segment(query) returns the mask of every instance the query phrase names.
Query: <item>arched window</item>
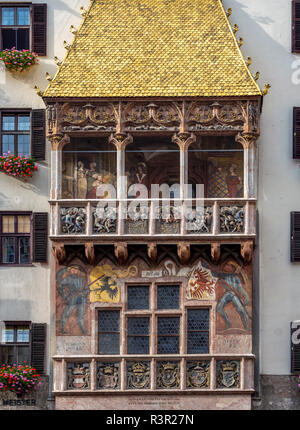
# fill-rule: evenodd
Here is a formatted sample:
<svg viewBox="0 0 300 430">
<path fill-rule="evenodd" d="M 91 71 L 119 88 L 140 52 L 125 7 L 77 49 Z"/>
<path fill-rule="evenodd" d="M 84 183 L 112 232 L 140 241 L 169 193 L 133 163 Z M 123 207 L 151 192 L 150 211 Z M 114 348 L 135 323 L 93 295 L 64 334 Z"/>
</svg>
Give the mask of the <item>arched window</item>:
<svg viewBox="0 0 300 430">
<path fill-rule="evenodd" d="M 137 195 L 132 185 L 137 184 L 141 184 L 145 185 L 148 191 L 148 197 L 151 197 L 151 185 L 156 184 L 160 185 L 165 184 L 171 187 L 175 185 L 175 189 L 179 189 L 180 179 L 180 151 L 178 145 L 171 142 L 171 137 L 162 137 L 149 136 L 145 137 L 135 137 L 133 143 L 127 146 L 126 150 L 125 165 L 125 174 L 127 177 L 127 184 L 129 192 L 128 197 L 136 197 Z M 171 197 L 175 197 L 174 193 L 171 189 Z"/>
<path fill-rule="evenodd" d="M 189 184 L 192 184 L 193 196 L 195 198 L 196 188 L 196 184 L 203 184 L 205 197 L 210 198 L 241 198 L 245 195 L 243 188 L 244 184 L 243 171 L 244 173 L 243 148 L 240 144 L 236 142 L 234 136 L 197 136 L 197 141 L 190 145 L 188 152 L 188 174 Z"/>
<path fill-rule="evenodd" d="M 73 138 L 70 143 L 63 148 L 62 161 L 62 199 L 69 199 L 73 198 L 78 199 L 97 199 L 96 192 L 98 186 L 102 184 L 111 184 L 116 187 L 116 149 L 114 145 L 108 142 L 108 138 Z"/>
</svg>

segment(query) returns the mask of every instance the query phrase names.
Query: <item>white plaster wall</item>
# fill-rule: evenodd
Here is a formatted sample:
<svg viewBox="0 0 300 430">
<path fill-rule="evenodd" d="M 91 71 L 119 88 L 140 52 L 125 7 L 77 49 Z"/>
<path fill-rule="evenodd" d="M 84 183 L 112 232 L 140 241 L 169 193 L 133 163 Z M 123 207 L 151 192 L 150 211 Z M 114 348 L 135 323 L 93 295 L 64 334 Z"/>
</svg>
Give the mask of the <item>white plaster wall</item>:
<svg viewBox="0 0 300 430">
<path fill-rule="evenodd" d="M 290 263 L 290 211 L 300 211 L 300 170 L 297 161 L 292 159 L 292 114 L 293 106 L 300 106 L 300 85 L 292 84 L 292 65 L 295 60 L 299 60 L 298 68 L 300 71 L 300 55 L 291 54 L 291 0 L 224 0 L 225 8 L 232 7 L 233 11 L 230 21 L 239 25 L 238 37 L 243 37 L 245 42 L 242 50 L 245 56 L 251 56 L 253 61 L 250 67 L 254 74 L 258 69 L 261 73 L 259 83 L 262 88 L 266 82 L 272 85 L 269 95 L 264 98 L 261 126 L 261 136 L 259 140 L 259 200 L 258 205 L 260 216 L 260 355 L 261 374 L 290 374 L 290 321 L 300 318 L 300 264 Z"/>
<path fill-rule="evenodd" d="M 62 59 L 66 52 L 63 46 L 63 40 L 72 41 L 73 36 L 69 30 L 71 24 L 77 27 L 81 24 L 80 6 L 88 7 L 90 0 L 35 0 L 35 3 L 48 3 L 48 35 L 47 44 L 48 56 L 39 58 L 39 65 L 32 68 L 20 75 L 6 71 L 1 62 L 0 67 L 0 108 L 44 108 L 43 100 L 35 93 L 34 86 L 38 85 L 43 91 L 49 82 L 45 79 L 45 73 L 49 72 L 52 77 L 58 68 L 53 59 L 55 55 Z M 30 320 L 34 322 L 45 322 L 49 324 L 54 319 L 51 304 L 49 264 L 34 264 L 33 267 L 0 267 L 0 320 Z M 39 163 L 40 170 L 26 183 L 0 173 L 0 211 L 10 210 L 35 211 L 49 211 L 49 194 L 50 172 L 49 168 L 50 150 L 48 142 L 47 147 L 47 160 Z M 50 242 L 49 244 L 49 261 L 50 259 Z"/>
</svg>

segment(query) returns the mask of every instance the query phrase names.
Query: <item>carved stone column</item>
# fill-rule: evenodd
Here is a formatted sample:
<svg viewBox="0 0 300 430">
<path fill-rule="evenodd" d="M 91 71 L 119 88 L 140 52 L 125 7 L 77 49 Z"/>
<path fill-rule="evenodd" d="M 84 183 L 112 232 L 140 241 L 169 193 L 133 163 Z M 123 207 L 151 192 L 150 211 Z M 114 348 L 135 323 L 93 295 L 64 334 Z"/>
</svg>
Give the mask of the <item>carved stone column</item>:
<svg viewBox="0 0 300 430">
<path fill-rule="evenodd" d="M 180 149 L 180 195 L 181 199 L 188 198 L 187 191 L 184 187 L 185 184 L 188 184 L 188 149 L 190 144 L 196 141 L 196 136 L 192 133 L 179 133 L 172 136 L 172 141 L 178 145 Z"/>
<path fill-rule="evenodd" d="M 133 137 L 129 134 L 120 133 L 116 134 L 112 134 L 109 138 L 109 142 L 115 145 L 117 152 L 117 197 L 118 199 L 122 198 L 126 198 L 127 191 L 125 188 L 125 184 L 120 178 L 125 176 L 125 150 L 127 145 L 133 142 Z"/>
<path fill-rule="evenodd" d="M 70 142 L 70 138 L 68 135 L 58 134 L 51 134 L 47 136 L 47 137 L 51 144 L 51 176 L 50 199 L 60 199 L 62 190 L 62 150 L 64 146 Z"/>
<path fill-rule="evenodd" d="M 257 181 L 256 174 L 257 176 L 256 167 L 256 142 L 259 136 L 255 133 L 239 133 L 236 137 L 236 141 L 242 145 L 244 150 L 244 198 L 256 197 L 257 192 L 256 188 Z"/>
</svg>

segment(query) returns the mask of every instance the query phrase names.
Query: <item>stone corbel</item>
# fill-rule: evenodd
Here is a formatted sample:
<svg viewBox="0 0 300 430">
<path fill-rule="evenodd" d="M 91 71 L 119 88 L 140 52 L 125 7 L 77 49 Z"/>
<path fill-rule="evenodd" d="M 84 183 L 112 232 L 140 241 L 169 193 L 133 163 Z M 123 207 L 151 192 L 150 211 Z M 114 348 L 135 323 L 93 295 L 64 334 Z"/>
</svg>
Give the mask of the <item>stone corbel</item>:
<svg viewBox="0 0 300 430">
<path fill-rule="evenodd" d="M 247 264 L 251 263 L 253 256 L 253 250 L 254 248 L 253 241 L 245 241 L 245 242 L 241 244 L 241 255 L 243 259 L 245 264 Z"/>
<path fill-rule="evenodd" d="M 187 264 L 190 258 L 190 244 L 186 242 L 179 242 L 177 246 L 177 253 L 181 264 Z"/>
<path fill-rule="evenodd" d="M 211 254 L 212 260 L 215 264 L 216 263 L 219 261 L 220 257 L 220 243 L 216 242 L 212 243 L 211 244 Z"/>
<path fill-rule="evenodd" d="M 120 265 L 124 265 L 126 263 L 128 256 L 128 254 L 127 243 L 121 242 L 116 242 L 114 245 L 114 249 L 115 255 L 118 261 L 119 266 Z"/>
<path fill-rule="evenodd" d="M 257 133 L 240 133 L 236 136 L 235 140 L 242 145 L 244 149 L 248 149 L 255 145 L 256 142 L 259 136 Z"/>
<path fill-rule="evenodd" d="M 147 250 L 149 259 L 153 262 L 155 262 L 157 259 L 157 246 L 155 242 L 149 242 L 147 246 Z"/>
<path fill-rule="evenodd" d="M 64 243 L 60 242 L 53 242 L 52 245 L 52 252 L 55 258 L 56 262 L 60 265 L 61 265 L 65 262 L 66 258 L 66 253 L 64 245 Z"/>
<path fill-rule="evenodd" d="M 92 242 L 88 242 L 86 243 L 85 244 L 85 255 L 90 265 L 94 265 L 95 261 L 95 255 L 94 244 Z"/>
<path fill-rule="evenodd" d="M 172 138 L 172 142 L 176 143 L 180 148 L 181 151 L 187 151 L 190 144 L 196 141 L 196 137 L 195 134 L 191 133 L 177 133 L 179 134 L 174 134 Z"/>
<path fill-rule="evenodd" d="M 133 142 L 133 139 L 131 135 L 129 134 L 119 133 L 115 133 L 117 134 L 111 134 L 109 138 L 109 142 L 115 145 L 115 146 L 117 150 L 124 149 L 125 149 L 127 145 Z"/>
</svg>

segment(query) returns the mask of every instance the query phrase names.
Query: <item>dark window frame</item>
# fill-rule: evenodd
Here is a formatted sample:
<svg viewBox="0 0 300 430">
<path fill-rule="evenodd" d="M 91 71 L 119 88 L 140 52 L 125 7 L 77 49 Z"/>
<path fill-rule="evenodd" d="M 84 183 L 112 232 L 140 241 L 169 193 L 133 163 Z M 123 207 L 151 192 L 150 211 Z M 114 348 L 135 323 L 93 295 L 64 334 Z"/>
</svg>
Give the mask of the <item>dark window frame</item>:
<svg viewBox="0 0 300 430">
<path fill-rule="evenodd" d="M 3 144 L 2 139 L 3 135 L 14 135 L 14 153 L 18 156 L 18 135 L 29 135 L 29 152 L 28 156 L 31 156 L 32 150 L 32 143 L 31 145 L 32 137 L 32 109 L 14 109 L 0 109 L 0 154 L 3 155 Z M 23 115 L 24 117 L 25 115 L 29 116 L 29 120 L 30 126 L 29 130 L 17 130 L 18 122 L 18 117 Z M 15 116 L 15 130 L 3 130 L 3 118 L 6 116 Z"/>
<path fill-rule="evenodd" d="M 300 43 L 300 15 L 298 19 L 296 16 L 296 8 L 298 4 L 300 9 L 300 0 L 292 0 L 292 10 L 291 35 L 292 37 L 291 48 L 292 53 L 300 53 L 300 45 L 299 48 L 296 47 L 296 42 Z M 297 41 L 296 40 L 296 26 L 298 22 L 299 28 L 299 40 Z"/>
<path fill-rule="evenodd" d="M 14 266 L 23 267 L 32 266 L 32 257 L 33 235 L 32 212 L 2 211 L 4 212 L 0 212 L 0 266 L 9 267 Z M 2 241 L 3 237 L 15 237 L 15 263 L 3 263 L 3 255 Z M 30 263 L 19 263 L 19 247 L 18 245 L 20 237 L 30 237 Z M 30 233 L 17 233 L 18 220 L 18 216 L 30 216 Z M 3 233 L 2 228 L 3 227 L 2 222 L 2 216 L 14 216 L 15 218 L 14 222 L 15 228 L 15 233 Z"/>
<path fill-rule="evenodd" d="M 29 48 L 28 46 L 29 51 L 31 50 L 32 46 L 32 39 L 33 17 L 32 18 L 33 11 L 32 4 L 31 2 L 17 3 L 11 3 L 1 2 L 0 5 L 0 50 L 3 50 L 3 43 L 2 30 L 5 29 L 28 29 L 29 31 Z M 26 8 L 27 6 L 29 9 L 29 18 L 30 20 L 29 25 L 18 25 L 17 22 L 17 9 L 22 7 Z M 14 16 L 15 20 L 14 25 L 2 25 L 2 8 L 9 8 L 7 7 L 15 9 L 14 10 Z M 16 45 L 16 49 L 20 49 L 17 47 Z"/>
<path fill-rule="evenodd" d="M 8 326 L 13 326 L 14 330 L 14 341 L 12 342 L 3 342 L 1 337 L 0 342 L 0 360 L 1 358 L 0 364 L 8 364 L 6 363 L 2 363 L 2 358 L 1 347 L 3 346 L 7 347 L 11 347 L 13 351 L 13 363 L 10 364 L 20 364 L 22 363 L 18 363 L 17 358 L 18 357 L 17 348 L 20 347 L 28 346 L 28 360 L 30 361 L 25 364 L 31 365 L 31 357 L 32 341 L 31 336 L 32 322 L 30 321 L 3 321 L 5 325 L 5 329 Z M 29 341 L 27 342 L 17 342 L 17 328 L 20 326 L 28 326 L 29 332 Z"/>
</svg>

